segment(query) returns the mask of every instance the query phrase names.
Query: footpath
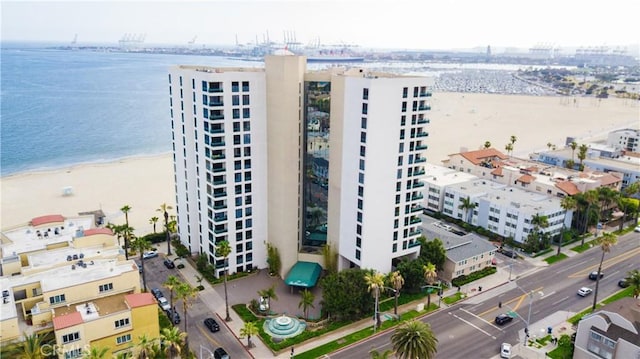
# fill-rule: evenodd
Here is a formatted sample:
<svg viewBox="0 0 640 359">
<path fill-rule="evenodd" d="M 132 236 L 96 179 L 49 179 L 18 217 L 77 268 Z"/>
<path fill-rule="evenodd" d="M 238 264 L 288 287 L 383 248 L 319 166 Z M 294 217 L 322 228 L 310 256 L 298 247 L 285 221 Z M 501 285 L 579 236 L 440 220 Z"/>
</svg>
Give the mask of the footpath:
<svg viewBox="0 0 640 359">
<path fill-rule="evenodd" d="M 555 251 L 536 258 L 524 257 L 526 261 L 533 265 L 532 269 L 512 277 L 508 268 L 500 267 L 495 274 L 475 281 L 461 288 L 465 295 L 464 302 L 469 304 L 480 303 L 501 293 L 514 288 L 516 284 L 510 280 L 510 276 L 514 280 L 531 274 L 543 267 L 548 266 L 544 259 L 555 254 Z M 234 334 L 237 339 L 244 324 L 241 318 L 230 308 L 229 312 L 232 320 L 228 323 L 224 320 L 226 313 L 226 307 L 224 297 L 219 294 L 214 287 L 205 281 L 203 281 L 204 290 L 199 292 L 200 297 L 210 310 L 218 315 L 220 323 L 226 325 Z M 531 338 L 546 336 L 549 327 L 553 336 L 558 338 L 563 334 L 569 335 L 573 332 L 571 324 L 566 321 L 576 313 L 558 312 L 529 325 Z M 317 338 L 311 339 L 294 347 L 294 354 L 300 354 L 317 347 L 344 337 L 352 333 L 372 326 L 372 319 L 363 319 Z M 521 358 L 542 359 L 546 357 L 546 353 L 556 347 L 552 342 L 540 348 L 524 346 L 524 333 L 520 333 L 520 343 L 512 346 L 513 354 Z M 286 350 L 278 354 L 274 354 L 259 338 L 254 338 L 251 342 L 255 345 L 250 349 L 246 349 L 246 338 L 240 342 L 247 351 L 247 358 L 276 358 L 283 359 L 292 357 L 290 351 Z M 195 279 L 199 274 L 191 264 L 185 261 L 185 267 L 179 270 L 185 280 L 194 286 L 199 285 Z M 425 299 L 399 306 L 397 312 L 402 313 L 417 309 L 420 304 L 425 305 Z M 444 291 L 443 298 L 453 295 L 458 291 L 455 287 Z M 578 254 L 567 248 L 561 252 L 570 257 Z M 442 301 L 441 309 L 448 308 L 446 304 Z M 438 296 L 433 296 L 432 301 L 438 301 Z M 392 310 L 381 314 L 393 314 Z M 391 316 L 381 315 L 384 319 Z M 479 286 L 482 290 L 477 290 Z"/>
</svg>

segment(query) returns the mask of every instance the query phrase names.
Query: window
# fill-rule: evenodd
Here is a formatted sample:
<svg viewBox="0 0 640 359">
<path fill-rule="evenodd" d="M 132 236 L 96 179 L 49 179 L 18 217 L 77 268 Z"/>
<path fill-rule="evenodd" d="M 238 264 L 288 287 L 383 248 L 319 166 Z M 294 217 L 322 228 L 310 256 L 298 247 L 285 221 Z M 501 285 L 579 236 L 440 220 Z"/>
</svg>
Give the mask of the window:
<svg viewBox="0 0 640 359">
<path fill-rule="evenodd" d="M 131 334 L 126 334 L 121 336 L 120 336 L 116 338 L 116 341 L 117 345 L 118 345 L 132 341 L 131 340 Z"/>
<path fill-rule="evenodd" d="M 363 100 L 368 100 L 369 90 L 368 88 L 363 88 Z"/>
<path fill-rule="evenodd" d="M 367 114 L 368 112 L 368 105 L 367 103 L 363 103 L 362 106 L 362 114 Z"/>
<path fill-rule="evenodd" d="M 232 115 L 233 119 L 239 119 L 240 117 L 240 110 L 238 109 L 233 109 L 232 111 Z"/>
<path fill-rule="evenodd" d="M 81 358 L 82 356 L 82 350 L 81 348 L 77 348 L 66 352 L 65 353 L 64 355 L 65 359 L 77 358 Z"/>
<path fill-rule="evenodd" d="M 66 301 L 65 294 L 59 294 L 61 295 L 56 295 L 49 298 L 50 300 L 50 304 L 56 304 L 61 303 Z"/>
<path fill-rule="evenodd" d="M 361 254 L 360 250 L 356 249 L 355 254 L 356 259 L 359 260 L 360 260 Z"/>
<path fill-rule="evenodd" d="M 250 116 L 250 110 L 249 108 L 245 108 L 241 111 L 243 111 L 243 118 L 249 118 Z"/>
<path fill-rule="evenodd" d="M 365 146 L 360 146 L 360 156 L 363 156 L 363 158 L 366 154 L 366 150 Z"/>
<path fill-rule="evenodd" d="M 407 98 L 408 94 L 408 89 L 409 88 L 405 87 L 403 89 L 403 96 L 401 97 L 406 98 Z"/>
<path fill-rule="evenodd" d="M 361 118 L 361 127 L 362 129 L 366 129 L 367 127 L 367 119 L 368 118 L 365 117 Z"/>
<path fill-rule="evenodd" d="M 249 99 L 249 95 L 243 95 L 243 105 L 249 105 L 250 103 Z"/>
<path fill-rule="evenodd" d="M 123 319 L 117 320 L 113 323 L 115 324 L 115 328 L 119 328 L 122 327 L 131 325 L 130 324 L 130 322 L 129 318 L 125 318 Z"/>
<path fill-rule="evenodd" d="M 108 291 L 113 290 L 113 283 L 107 283 L 109 284 L 104 284 L 99 286 L 99 292 L 104 292 Z"/>
<path fill-rule="evenodd" d="M 73 332 L 75 333 L 70 333 L 62 336 L 62 340 L 63 344 L 64 344 L 79 340 L 80 339 L 79 332 Z"/>
<path fill-rule="evenodd" d="M 360 138 L 361 143 L 366 143 L 366 132 L 361 132 L 361 140 Z"/>
<path fill-rule="evenodd" d="M 239 106 L 239 101 L 240 103 L 239 96 L 240 95 L 233 95 L 232 98 L 232 105 L 235 106 Z"/>
</svg>

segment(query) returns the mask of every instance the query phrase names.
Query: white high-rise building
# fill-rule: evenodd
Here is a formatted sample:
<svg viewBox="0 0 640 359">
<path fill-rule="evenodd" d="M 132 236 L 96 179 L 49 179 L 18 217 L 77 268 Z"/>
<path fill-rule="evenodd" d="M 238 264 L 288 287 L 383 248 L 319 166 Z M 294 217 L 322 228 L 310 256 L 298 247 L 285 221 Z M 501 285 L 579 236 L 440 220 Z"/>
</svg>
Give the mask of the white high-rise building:
<svg viewBox="0 0 640 359">
<path fill-rule="evenodd" d="M 178 220 L 180 239 L 191 251 L 205 254 L 218 269 L 218 275 L 223 269 L 223 259 L 215 255 L 215 244 L 226 239 L 230 244 L 229 269 L 231 273 L 255 267 L 264 268 L 267 262 L 267 243 L 278 250 L 282 265 L 280 274 L 283 278 L 298 261 L 324 263 L 322 248 L 327 242 L 338 253 L 338 268 L 361 267 L 386 272 L 391 270 L 394 259 L 417 256 L 423 183 L 419 181 L 424 172 L 431 79 L 375 73 L 362 69 L 333 68 L 325 71 L 307 72 L 305 57 L 284 53 L 265 57 L 265 68 L 221 68 L 178 66 L 171 69 L 169 74 Z"/>
</svg>

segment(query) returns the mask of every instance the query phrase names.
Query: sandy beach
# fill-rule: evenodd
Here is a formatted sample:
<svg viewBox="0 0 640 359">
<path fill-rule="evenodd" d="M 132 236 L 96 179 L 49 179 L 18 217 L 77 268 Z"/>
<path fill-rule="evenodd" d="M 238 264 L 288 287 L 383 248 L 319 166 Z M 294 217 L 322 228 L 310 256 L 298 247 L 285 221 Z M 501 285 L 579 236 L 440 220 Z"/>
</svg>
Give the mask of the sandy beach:
<svg viewBox="0 0 640 359">
<path fill-rule="evenodd" d="M 461 148 L 474 149 L 480 148 L 488 140 L 496 149 L 503 151 L 512 134 L 518 138 L 514 146 L 514 154 L 524 156 L 535 150 L 545 150 L 548 142 L 562 148 L 567 135 L 579 138 L 577 142 L 601 138 L 609 131 L 620 128 L 640 128 L 640 114 L 637 102 L 612 98 L 599 101 L 593 98 L 570 99 L 558 97 L 457 93 L 434 93 L 431 103 L 427 158 L 430 163 L 437 164 L 449 154 L 459 152 Z M 5 228 L 28 223 L 33 217 L 49 214 L 61 214 L 65 216 L 73 216 L 80 212 L 102 209 L 107 216 L 107 221 L 118 224 L 124 223 L 124 216 L 118 209 L 125 205 L 130 205 L 129 221 L 136 234 L 141 235 L 152 232 L 151 217 L 160 215 L 156 210 L 163 202 L 175 207 L 175 192 L 173 178 L 172 155 L 165 154 L 156 156 L 130 158 L 108 163 L 80 165 L 51 171 L 37 171 L 12 175 L 0 178 L 0 227 Z M 72 187 L 72 195 L 63 196 L 64 187 Z"/>
</svg>

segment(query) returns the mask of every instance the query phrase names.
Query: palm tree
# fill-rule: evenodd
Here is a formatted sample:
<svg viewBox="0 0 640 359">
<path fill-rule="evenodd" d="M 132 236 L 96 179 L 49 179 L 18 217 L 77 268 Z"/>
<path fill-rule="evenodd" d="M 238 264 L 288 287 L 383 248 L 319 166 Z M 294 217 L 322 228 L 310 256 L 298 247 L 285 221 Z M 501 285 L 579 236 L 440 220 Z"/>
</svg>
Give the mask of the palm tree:
<svg viewBox="0 0 640 359">
<path fill-rule="evenodd" d="M 231 248 L 228 241 L 220 241 L 216 249 L 216 256 L 223 257 L 224 263 L 224 286 L 225 294 L 226 316 L 225 321 L 231 321 L 231 318 L 229 312 L 228 298 L 227 283 L 227 277 L 228 257 L 231 252 Z"/>
<path fill-rule="evenodd" d="M 435 264 L 429 263 L 425 264 L 427 265 L 423 265 L 423 274 L 427 285 L 433 285 L 433 284 L 437 279 L 437 273 Z M 428 295 L 427 296 L 428 301 L 427 305 L 427 309 L 429 309 L 430 305 L 431 297 L 431 293 L 428 289 L 427 291 Z M 430 289 L 432 288 L 427 288 Z"/>
<path fill-rule="evenodd" d="M 137 359 L 148 359 L 155 358 L 159 354 L 156 349 L 157 344 L 156 340 L 151 340 L 144 334 L 138 337 L 139 343 L 135 346 L 139 348 L 139 351 L 137 355 Z"/>
<path fill-rule="evenodd" d="M 150 218 L 149 223 L 153 225 L 153 232 L 155 235 L 156 231 L 156 225 L 159 219 L 158 217 L 154 216 Z"/>
<path fill-rule="evenodd" d="M 536 239 L 536 248 L 532 248 L 535 252 L 541 249 L 544 239 L 546 235 L 543 230 L 549 227 L 548 217 L 537 213 L 531 217 L 531 223 L 534 227 L 529 235 L 532 236 Z"/>
<path fill-rule="evenodd" d="M 602 264 L 606 253 L 610 252 L 612 246 L 617 243 L 617 236 L 614 234 L 605 232 L 602 236 L 596 239 L 601 248 L 602 252 L 601 259 L 599 264 L 598 271 L 596 278 L 596 284 L 594 292 L 594 299 L 592 309 L 592 313 L 596 309 L 598 290 L 599 286 L 600 274 L 602 270 Z"/>
<path fill-rule="evenodd" d="M 125 224 L 121 228 L 122 234 L 124 238 L 124 242 L 125 256 L 126 260 L 128 260 L 130 243 L 131 239 L 134 238 L 134 228 L 129 226 Z"/>
<path fill-rule="evenodd" d="M 177 290 L 177 289 L 182 282 L 175 276 L 173 275 L 169 275 L 166 280 L 163 284 L 164 287 L 170 290 L 170 305 L 173 310 L 174 305 L 173 304 L 173 298 L 174 290 L 178 291 Z"/>
<path fill-rule="evenodd" d="M 122 246 L 121 245 L 120 240 L 122 236 L 121 233 L 120 226 L 109 222 L 109 223 L 106 224 L 105 227 L 111 230 L 116 237 L 117 235 L 118 247 Z"/>
<path fill-rule="evenodd" d="M 512 153 L 513 149 L 513 144 L 509 143 L 505 146 L 505 150 L 507 151 L 507 155 L 508 154 Z"/>
<path fill-rule="evenodd" d="M 547 144 L 548 150 L 550 150 L 554 147 L 553 143 L 549 142 Z"/>
<path fill-rule="evenodd" d="M 128 261 L 128 250 L 130 243 L 131 236 L 130 238 L 131 233 L 125 229 L 124 233 L 125 247 L 125 256 Z M 120 210 L 121 211 L 125 214 L 125 228 L 129 228 L 128 214 L 131 209 L 132 208 L 128 205 L 124 205 Z"/>
<path fill-rule="evenodd" d="M 589 219 L 589 215 L 591 211 L 593 205 L 598 204 L 598 196 L 596 191 L 590 190 L 591 191 L 584 192 L 582 197 L 586 204 L 586 209 L 584 215 L 584 233 L 588 232 Z M 581 245 L 584 245 L 584 241 L 585 237 L 583 236 Z"/>
<path fill-rule="evenodd" d="M 35 333 L 30 335 L 25 335 L 23 341 L 18 343 L 2 346 L 2 357 L 13 358 L 36 359 L 44 359 L 47 355 L 47 350 L 43 349 L 45 344 L 49 341 L 45 335 L 39 335 Z M 51 348 L 48 352 L 55 353 L 55 349 Z"/>
<path fill-rule="evenodd" d="M 577 207 L 577 203 L 576 199 L 571 196 L 566 196 L 568 197 L 564 197 L 561 201 L 561 206 L 565 211 L 565 218 L 570 211 L 574 211 Z M 558 243 L 557 255 L 560 255 L 561 251 L 562 243 L 564 239 L 564 232 L 565 228 L 564 224 L 563 224 L 560 236 Z"/>
<path fill-rule="evenodd" d="M 180 354 L 182 350 L 182 346 L 184 343 L 184 339 L 187 334 L 182 332 L 176 327 L 162 328 L 161 335 L 162 341 L 167 359 L 179 358 Z"/>
<path fill-rule="evenodd" d="M 484 146 L 483 144 L 484 149 L 489 149 L 491 146 L 491 142 L 489 141 L 485 141 Z"/>
<path fill-rule="evenodd" d="M 187 327 L 187 311 L 193 304 L 193 302 L 197 295 L 198 291 L 197 289 L 193 287 L 187 282 L 182 282 L 184 283 L 180 283 L 176 289 L 176 295 L 178 300 L 182 300 L 183 309 L 184 331 L 185 335 L 184 338 L 185 348 L 188 353 L 189 351 L 189 347 Z"/>
<path fill-rule="evenodd" d="M 399 271 L 394 271 L 389 274 L 389 276 L 388 280 L 391 287 L 395 290 L 394 295 L 395 299 L 394 314 L 397 318 L 398 312 L 397 313 L 398 304 L 398 299 L 400 291 L 400 290 L 404 284 L 404 279 L 400 273 Z"/>
<path fill-rule="evenodd" d="M 626 276 L 625 280 L 633 289 L 633 294 L 634 298 L 638 298 L 640 295 L 640 271 L 636 269 L 631 271 L 627 273 L 627 278 Z"/>
<path fill-rule="evenodd" d="M 569 146 L 572 150 L 572 162 L 575 162 L 575 158 L 574 158 L 576 147 L 577 149 L 578 145 L 575 141 L 572 141 L 569 145 Z"/>
<path fill-rule="evenodd" d="M 630 205 L 629 198 L 640 191 L 640 182 L 635 182 L 625 187 L 622 191 L 622 195 L 617 198 L 618 204 L 623 211 L 623 217 L 618 230 L 622 231 L 625 222 L 626 222 L 629 209 Z"/>
<path fill-rule="evenodd" d="M 398 359 L 413 359 L 417 358 L 424 359 L 430 359 L 434 358 L 437 351 L 437 346 L 438 340 L 432 331 L 429 324 L 416 320 L 412 320 L 399 325 L 391 337 L 391 340 L 395 354 Z"/>
<path fill-rule="evenodd" d="M 110 348 L 106 347 L 100 347 L 92 346 L 90 350 L 91 351 L 84 352 L 83 354 L 83 358 L 88 359 L 97 359 L 106 358 L 106 355 Z"/>
<path fill-rule="evenodd" d="M 277 294 L 275 290 L 275 284 L 270 287 L 269 288 L 260 290 L 257 292 L 259 296 L 266 298 L 269 303 L 271 299 L 279 300 Z"/>
<path fill-rule="evenodd" d="M 584 166 L 583 162 L 586 157 L 588 149 L 588 146 L 584 144 L 581 144 L 578 149 L 579 150 L 578 157 L 579 161 L 580 159 L 580 171 L 582 171 L 584 170 Z"/>
<path fill-rule="evenodd" d="M 476 208 L 478 206 L 477 205 L 469 196 L 465 198 L 461 198 L 460 203 L 461 201 L 461 203 L 458 208 L 464 210 L 465 212 L 466 222 L 470 224 L 471 224 L 472 218 L 471 213 L 472 215 L 472 210 Z"/>
<path fill-rule="evenodd" d="M 142 272 L 143 285 L 143 289 L 146 290 L 147 286 L 146 285 L 146 273 L 144 269 L 144 264 L 145 262 L 143 257 L 143 253 L 148 250 L 152 248 L 151 243 L 144 238 L 135 238 L 132 243 L 132 247 L 136 249 L 139 253 Z"/>
<path fill-rule="evenodd" d="M 616 202 L 617 198 L 620 196 L 620 192 L 609 187 L 605 186 L 601 186 L 597 188 L 600 207 L 600 218 L 607 218 L 608 211 L 612 203 L 612 202 Z"/>
<path fill-rule="evenodd" d="M 301 294 L 301 299 L 299 303 L 298 308 L 302 308 L 303 309 L 303 313 L 305 318 L 308 319 L 308 309 L 311 308 L 315 308 L 314 304 L 313 303 L 315 299 L 315 295 L 310 291 L 306 289 L 299 293 Z"/>
<path fill-rule="evenodd" d="M 163 213 L 164 219 L 164 224 L 166 236 L 167 244 L 167 254 L 171 256 L 171 251 L 169 234 L 168 221 L 169 216 L 168 211 L 169 210 L 173 209 L 173 208 L 165 203 L 164 203 L 159 206 L 161 207 L 155 210 L 159 212 Z"/>
<path fill-rule="evenodd" d="M 393 352 L 393 350 L 389 349 L 383 352 L 384 353 L 379 353 L 377 350 L 373 349 L 369 352 L 371 359 L 388 359 Z"/>
<path fill-rule="evenodd" d="M 384 285 L 384 278 L 383 274 L 373 271 L 363 277 L 368 287 L 368 291 L 374 295 L 375 299 L 375 306 L 374 308 L 376 324 L 375 323 L 375 328 L 379 327 L 381 323 L 380 319 L 379 306 L 378 308 L 380 291 Z"/>
<path fill-rule="evenodd" d="M 259 332 L 257 327 L 254 322 L 250 321 L 251 322 L 245 322 L 243 328 L 240 329 L 240 338 L 247 338 L 247 343 L 248 348 L 252 348 L 253 346 L 252 342 L 251 341 L 251 336 L 259 335 L 258 334 Z"/>
</svg>

